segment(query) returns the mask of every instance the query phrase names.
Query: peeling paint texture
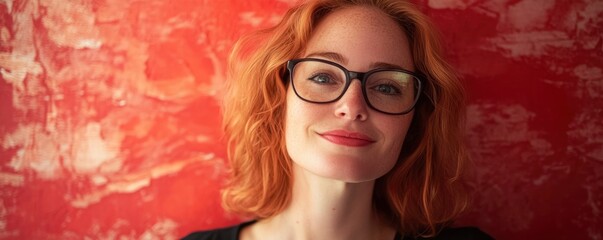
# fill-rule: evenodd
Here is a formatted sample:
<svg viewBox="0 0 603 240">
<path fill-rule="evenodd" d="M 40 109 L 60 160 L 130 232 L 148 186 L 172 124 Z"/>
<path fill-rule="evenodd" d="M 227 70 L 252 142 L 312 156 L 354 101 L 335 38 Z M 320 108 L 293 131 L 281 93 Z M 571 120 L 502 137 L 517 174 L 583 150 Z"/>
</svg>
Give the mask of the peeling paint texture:
<svg viewBox="0 0 603 240">
<path fill-rule="evenodd" d="M 242 220 L 220 210 L 219 192 L 226 178 L 226 154 L 221 129 L 219 104 L 226 73 L 226 58 L 235 40 L 244 33 L 274 25 L 295 0 L 227 1 L 7 0 L 0 3 L 0 239 L 175 239 L 193 230 L 213 228 L 237 223 Z M 471 209 L 457 224 L 477 226 L 499 239 L 603 239 L 603 33 L 603 0 L 563 0 L 416 0 L 417 4 L 441 30 L 447 57 L 458 70 L 468 91 L 467 139 L 475 167 L 475 199 Z"/>
</svg>

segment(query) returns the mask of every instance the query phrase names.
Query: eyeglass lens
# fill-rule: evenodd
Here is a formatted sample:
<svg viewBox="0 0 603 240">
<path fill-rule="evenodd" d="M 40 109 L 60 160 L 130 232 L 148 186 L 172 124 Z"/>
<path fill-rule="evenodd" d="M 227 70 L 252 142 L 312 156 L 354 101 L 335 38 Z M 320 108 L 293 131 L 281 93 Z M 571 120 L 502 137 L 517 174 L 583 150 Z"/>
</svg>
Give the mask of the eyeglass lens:
<svg viewBox="0 0 603 240">
<path fill-rule="evenodd" d="M 401 71 L 383 70 L 385 71 L 376 71 L 367 76 L 363 86 L 363 93 L 368 101 L 369 105 L 377 110 L 388 113 L 396 114 L 405 112 L 412 109 L 418 89 L 418 80 L 413 76 Z M 299 97 L 310 102 L 323 103 L 335 101 L 341 97 L 346 89 L 346 74 L 344 70 L 335 65 L 324 62 L 308 60 L 298 62 L 295 66 L 292 73 L 293 86 Z"/>
</svg>

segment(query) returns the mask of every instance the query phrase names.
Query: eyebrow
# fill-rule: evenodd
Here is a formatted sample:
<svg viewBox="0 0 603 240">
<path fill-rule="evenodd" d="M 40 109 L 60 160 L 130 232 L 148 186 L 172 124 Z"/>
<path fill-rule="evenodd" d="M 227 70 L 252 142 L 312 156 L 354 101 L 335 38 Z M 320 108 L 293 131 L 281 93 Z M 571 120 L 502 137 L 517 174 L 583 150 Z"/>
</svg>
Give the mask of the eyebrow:
<svg viewBox="0 0 603 240">
<path fill-rule="evenodd" d="M 339 63 L 343 65 L 343 64 L 347 64 L 347 59 L 340 54 L 335 52 L 315 52 L 307 55 L 306 57 L 320 57 L 328 59 Z M 398 65 L 389 63 L 381 62 L 374 62 L 370 64 L 370 69 L 382 68 L 393 69 L 404 69 L 404 68 Z"/>
</svg>

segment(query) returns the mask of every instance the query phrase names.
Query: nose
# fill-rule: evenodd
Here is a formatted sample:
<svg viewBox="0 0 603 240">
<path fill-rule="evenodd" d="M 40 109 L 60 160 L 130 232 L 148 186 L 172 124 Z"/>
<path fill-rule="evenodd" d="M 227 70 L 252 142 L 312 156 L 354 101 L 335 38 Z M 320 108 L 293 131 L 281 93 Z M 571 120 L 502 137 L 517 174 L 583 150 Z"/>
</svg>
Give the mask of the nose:
<svg viewBox="0 0 603 240">
<path fill-rule="evenodd" d="M 368 107 L 363 96 L 361 82 L 359 81 L 351 81 L 350 85 L 344 94 L 336 103 L 335 115 L 338 117 L 353 120 L 365 121 L 368 117 Z"/>
</svg>

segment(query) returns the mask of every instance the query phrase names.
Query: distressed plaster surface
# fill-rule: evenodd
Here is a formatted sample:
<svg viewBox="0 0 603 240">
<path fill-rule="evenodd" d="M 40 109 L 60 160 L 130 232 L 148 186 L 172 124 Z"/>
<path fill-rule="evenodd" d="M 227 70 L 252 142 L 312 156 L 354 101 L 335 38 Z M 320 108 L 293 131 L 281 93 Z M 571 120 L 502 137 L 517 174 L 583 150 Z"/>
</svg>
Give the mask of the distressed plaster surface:
<svg viewBox="0 0 603 240">
<path fill-rule="evenodd" d="M 234 224 L 242 220 L 221 211 L 218 192 L 226 177 L 225 149 L 220 128 L 219 102 L 223 91 L 227 53 L 237 37 L 246 32 L 276 24 L 293 1 L 227 1 L 15 0 L 0 1 L 0 239 L 175 239 L 190 231 Z M 418 0 L 417 4 L 441 30 L 448 58 L 461 74 L 469 93 L 467 139 L 476 168 L 475 186 L 477 190 L 472 209 L 458 223 L 478 226 L 498 239 L 603 239 L 603 72 L 603 2 L 595 0 L 562 1 L 558 0 Z"/>
</svg>

